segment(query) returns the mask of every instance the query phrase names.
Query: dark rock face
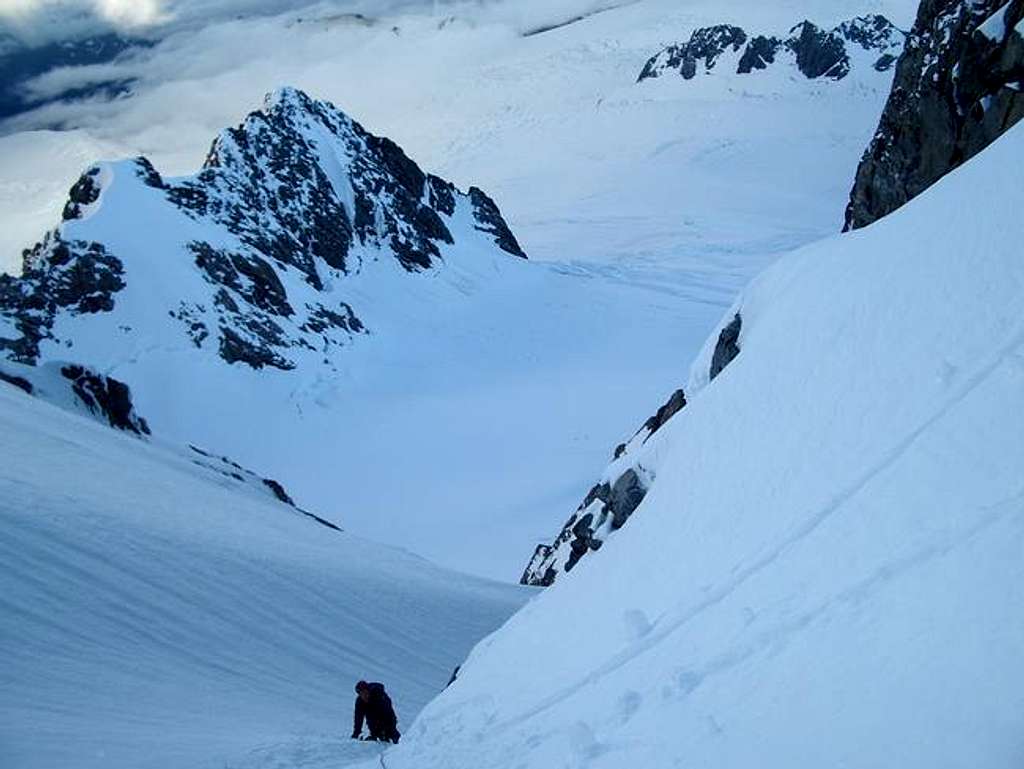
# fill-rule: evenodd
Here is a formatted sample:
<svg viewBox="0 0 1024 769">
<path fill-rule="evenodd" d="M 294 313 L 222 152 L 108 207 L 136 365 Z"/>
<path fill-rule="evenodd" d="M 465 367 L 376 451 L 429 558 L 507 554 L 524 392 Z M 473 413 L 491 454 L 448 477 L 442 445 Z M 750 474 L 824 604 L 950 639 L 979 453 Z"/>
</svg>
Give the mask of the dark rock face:
<svg viewBox="0 0 1024 769">
<path fill-rule="evenodd" d="M 905 51 L 897 64 L 894 84 L 875 135 L 858 168 L 846 215 L 845 230 L 861 228 L 898 208 L 952 170 L 982 150 L 1024 116 L 1024 39 L 1018 26 L 1024 18 L 1024 0 L 923 0 Z"/>
<path fill-rule="evenodd" d="M 741 316 L 738 312 L 729 324 L 721 331 L 713 353 L 709 376 L 709 380 L 714 380 L 728 364 L 732 362 L 740 353 L 738 342 L 742 324 Z"/>
<path fill-rule="evenodd" d="M 806 20 L 791 31 L 796 37 L 791 37 L 786 44 L 795 54 L 798 68 L 809 80 L 825 76 L 838 80 L 849 74 L 850 64 L 844 39 L 836 32 L 825 32 Z"/>
<path fill-rule="evenodd" d="M 732 25 L 719 25 L 695 30 L 688 42 L 667 47 L 648 61 L 638 77 L 638 82 L 650 78 L 658 77 L 666 71 L 675 70 L 687 80 L 691 79 L 697 74 L 697 61 L 702 61 L 706 72 L 713 69 L 719 57 L 728 50 L 737 51 L 748 41 L 746 31 Z"/>
<path fill-rule="evenodd" d="M 495 202 L 479 188 L 471 187 L 468 193 L 472 202 L 476 222 L 475 228 L 480 231 L 488 233 L 493 236 L 495 243 L 503 250 L 508 253 L 525 259 L 526 256 L 501 214 Z"/>
<path fill-rule="evenodd" d="M 759 35 L 751 40 L 741 56 L 737 70 L 738 74 L 747 74 L 756 69 L 761 70 L 766 69 L 769 65 L 774 63 L 776 55 L 783 44 L 778 38 Z"/>
<path fill-rule="evenodd" d="M 352 245 L 389 245 L 406 270 L 428 269 L 440 255 L 438 243 L 453 244 L 453 237 L 438 212 L 449 216 L 455 211 L 455 187 L 441 178 L 426 174 L 390 139 L 375 136 L 325 102 L 315 101 L 299 91 L 285 89 L 267 109 L 250 114 L 241 127 L 223 133 L 210 150 L 203 170 L 192 180 L 166 188 L 171 200 L 197 217 L 211 217 L 264 257 L 298 268 L 315 289 L 323 286 L 316 260 L 344 273 L 356 267 L 348 262 Z M 321 161 L 316 131 L 325 131 L 342 142 L 350 156 L 351 210 L 346 203 L 347 191 L 336 189 Z M 495 232 L 496 245 L 514 255 L 523 256 L 492 200 L 477 191 L 490 205 L 477 220 L 481 230 Z M 470 191 L 475 206 L 479 197 Z"/>
<path fill-rule="evenodd" d="M 120 166 L 146 185 L 135 193 L 146 201 L 147 216 L 167 216 L 167 230 L 195 233 L 196 238 L 175 246 L 210 287 L 166 308 L 196 348 L 211 344 L 227 363 L 292 370 L 301 351 L 323 351 L 347 343 L 354 335 L 369 333 L 350 305 L 337 297 L 345 276 L 361 271 L 363 258 L 393 257 L 408 272 L 433 268 L 442 258 L 442 246 L 455 243 L 449 225 L 457 219 L 486 234 L 497 250 L 526 258 L 494 201 L 477 187 L 464 194 L 447 181 L 424 172 L 391 140 L 373 135 L 331 105 L 293 89 L 281 89 L 239 126 L 224 132 L 214 141 L 201 172 L 185 179 L 164 180 L 145 157 Z M 17 339 L 0 338 L 0 353 L 25 364 L 37 362 L 42 339 L 73 346 L 73 340 L 56 340 L 51 333 L 57 313 L 112 312 L 117 293 L 125 288 L 123 263 L 102 244 L 68 240 L 56 231 L 26 255 L 22 278 L 0 277 L 0 318 L 7 317 L 22 336 Z M 71 189 L 63 216 L 65 227 L 88 226 L 77 221 L 88 206 L 120 205 L 100 199 L 105 177 L 100 167 L 90 168 Z M 130 209 L 123 216 L 125 229 L 136 226 Z"/>
<path fill-rule="evenodd" d="M 64 221 L 81 218 L 82 213 L 81 207 L 95 202 L 99 197 L 100 189 L 95 180 L 101 170 L 94 166 L 81 176 L 69 192 L 69 198 L 64 207 L 62 217 Z"/>
<path fill-rule="evenodd" d="M 140 435 L 150 435 L 150 429 L 145 419 L 135 412 L 130 390 L 127 385 L 113 378 L 104 376 L 78 365 L 68 365 L 61 369 L 62 376 L 70 382 L 72 390 L 80 403 L 95 415 L 106 419 L 111 427 Z"/>
<path fill-rule="evenodd" d="M 0 371 L 0 381 L 4 382 L 17 388 L 29 395 L 33 395 L 34 391 L 33 385 L 27 380 L 21 377 Z"/>
<path fill-rule="evenodd" d="M 554 583 L 560 574 L 570 572 L 584 556 L 601 548 L 607 536 L 625 525 L 644 499 L 651 480 L 648 472 L 638 463 L 612 471 L 621 459 L 640 447 L 686 405 L 684 390 L 678 389 L 643 425 L 628 442 L 619 445 L 614 452 L 614 464 L 605 474 L 615 478 L 614 482 L 601 482 L 591 488 L 575 512 L 564 525 L 551 544 L 539 544 L 520 579 L 521 584 L 546 587 Z"/>
<path fill-rule="evenodd" d="M 610 497 L 606 504 L 612 517 L 611 524 L 612 531 L 621 528 L 643 500 L 647 490 L 642 484 L 636 471 L 631 468 L 621 475 L 612 487 Z"/>
<path fill-rule="evenodd" d="M 686 406 L 686 399 L 684 391 L 680 388 L 675 391 L 666 403 L 659 408 L 656 413 L 646 420 L 642 429 L 647 431 L 647 437 L 656 432 L 673 416 Z"/>
<path fill-rule="evenodd" d="M 123 265 L 119 259 L 108 253 L 102 244 L 82 241 L 66 241 L 54 231 L 32 250 L 25 252 L 22 278 L 0 275 L 0 317 L 8 318 L 22 335 L 17 339 L 0 338 L 0 352 L 19 363 L 33 364 L 38 356 L 40 342 L 49 336 L 56 316 L 62 312 L 77 314 L 108 312 L 114 308 L 114 295 L 124 287 Z"/>
<path fill-rule="evenodd" d="M 271 321 L 262 323 L 252 319 L 246 319 L 245 335 L 228 325 L 221 326 L 219 352 L 222 359 L 229 364 L 240 362 L 258 370 L 266 366 L 286 370 L 293 369 L 296 365 L 276 352 L 273 348 L 285 346 L 284 332 Z"/>
<path fill-rule="evenodd" d="M 767 68 L 778 61 L 780 52 L 789 53 L 801 73 L 810 79 L 827 78 L 838 80 L 845 78 L 851 71 L 849 46 L 854 45 L 879 54 L 874 69 L 884 72 L 902 49 L 907 36 L 881 15 L 870 15 L 849 20 L 830 30 L 822 30 L 808 20 L 792 28 L 786 39 L 762 35 L 751 36 L 741 28 L 725 25 L 703 28 L 695 31 L 688 42 L 667 47 L 649 60 L 638 77 L 638 82 L 670 72 L 677 72 L 687 81 L 698 74 L 698 63 L 703 62 L 704 72 L 712 72 L 723 53 L 741 51 L 736 71 L 740 75 Z"/>
</svg>

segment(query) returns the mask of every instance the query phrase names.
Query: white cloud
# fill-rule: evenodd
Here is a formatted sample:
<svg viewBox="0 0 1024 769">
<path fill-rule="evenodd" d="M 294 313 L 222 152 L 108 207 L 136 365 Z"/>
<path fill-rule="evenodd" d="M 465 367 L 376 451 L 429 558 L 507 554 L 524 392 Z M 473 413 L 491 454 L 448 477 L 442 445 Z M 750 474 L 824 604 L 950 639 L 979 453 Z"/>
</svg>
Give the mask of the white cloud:
<svg viewBox="0 0 1024 769">
<path fill-rule="evenodd" d="M 95 5 L 99 15 L 117 25 L 129 27 L 151 25 L 166 20 L 167 16 L 159 0 L 96 0 Z"/>
<path fill-rule="evenodd" d="M 164 18 L 163 3 L 159 0 L 0 0 L 0 17 L 19 19 L 34 15 L 44 17 L 54 12 L 74 13 L 91 12 L 102 18 L 117 24 L 135 25 L 156 23 Z"/>
</svg>

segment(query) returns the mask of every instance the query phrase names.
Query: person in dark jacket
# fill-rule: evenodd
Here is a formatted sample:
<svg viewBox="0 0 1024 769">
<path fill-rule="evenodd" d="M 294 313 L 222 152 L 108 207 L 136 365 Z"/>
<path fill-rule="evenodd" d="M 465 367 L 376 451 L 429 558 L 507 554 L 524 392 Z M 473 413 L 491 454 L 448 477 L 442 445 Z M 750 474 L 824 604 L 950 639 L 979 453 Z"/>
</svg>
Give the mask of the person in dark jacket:
<svg viewBox="0 0 1024 769">
<path fill-rule="evenodd" d="M 355 688 L 357 695 L 354 711 L 354 727 L 352 735 L 353 740 L 360 737 L 365 719 L 369 731 L 368 739 L 398 743 L 401 736 L 397 729 L 397 718 L 390 699 L 382 683 L 359 681 Z"/>
</svg>

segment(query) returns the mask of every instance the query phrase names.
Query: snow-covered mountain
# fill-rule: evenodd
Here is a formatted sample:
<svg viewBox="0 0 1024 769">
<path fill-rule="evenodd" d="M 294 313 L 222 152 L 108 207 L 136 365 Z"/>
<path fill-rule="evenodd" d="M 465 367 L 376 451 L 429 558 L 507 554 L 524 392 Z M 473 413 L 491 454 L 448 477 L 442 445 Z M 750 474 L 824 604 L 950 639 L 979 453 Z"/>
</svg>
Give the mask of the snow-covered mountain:
<svg viewBox="0 0 1024 769">
<path fill-rule="evenodd" d="M 1024 190 L 1018 175 L 1024 132 L 1018 127 L 906 206 L 866 229 L 801 249 L 766 271 L 748 288 L 705 345 L 686 388 L 688 403 L 638 449 L 654 479 L 638 509 L 597 558 L 587 558 L 474 650 L 456 683 L 426 709 L 403 744 L 386 757 L 392 769 L 526 766 L 609 767 L 732 766 L 1013 767 L 1019 762 L 1024 691 L 1022 590 L 1024 571 L 1024 264 L 1019 257 Z M 742 317 L 736 357 L 710 382 L 714 353 L 736 313 Z"/>
<path fill-rule="evenodd" d="M 726 24 L 701 28 L 693 32 L 687 42 L 669 46 L 648 60 L 638 77 L 639 81 L 674 73 L 689 81 L 700 72 L 707 75 L 718 67 L 743 75 L 777 65 L 794 67 L 808 79 L 822 78 L 840 80 L 848 76 L 853 67 L 868 65 L 877 72 L 887 72 L 902 54 L 907 35 L 883 16 L 875 14 L 845 21 L 830 30 L 824 30 L 806 20 L 794 26 L 785 38 L 762 34 L 752 35 L 739 27 Z"/>
<path fill-rule="evenodd" d="M 190 342 L 200 354 L 217 354 L 227 363 L 283 369 L 331 363 L 330 351 L 369 331 L 346 300 L 345 276 L 376 270 L 374 261 L 395 259 L 407 271 L 429 268 L 453 247 L 524 256 L 492 200 L 475 187 L 465 195 L 440 178 L 423 173 L 393 142 L 372 136 L 342 113 L 291 88 L 270 95 L 263 110 L 252 113 L 239 128 L 226 131 L 215 141 L 202 171 L 194 177 L 165 181 L 146 159 L 92 166 L 72 188 L 63 213 L 64 225 L 26 254 L 22 278 L 0 277 L 0 317 L 18 332 L 0 337 L 0 348 L 21 363 L 73 358 L 109 366 L 118 347 L 180 349 Z"/>
<path fill-rule="evenodd" d="M 404 730 L 423 705 L 446 685 L 452 670 L 476 640 L 497 626 L 529 596 L 527 591 L 442 570 L 411 554 L 356 538 L 294 509 L 280 485 L 266 482 L 227 459 L 110 429 L 87 417 L 59 409 L 0 380 L 0 601 L 3 607 L 0 653 L 4 659 L 0 717 L 0 765 L 11 769 L 212 768 L 264 769 L 271 766 L 327 767 L 377 754 L 370 745 L 350 742 L 354 682 L 362 678 L 386 680 Z M 53 387 L 38 369 L 29 369 L 37 387 Z"/>
</svg>

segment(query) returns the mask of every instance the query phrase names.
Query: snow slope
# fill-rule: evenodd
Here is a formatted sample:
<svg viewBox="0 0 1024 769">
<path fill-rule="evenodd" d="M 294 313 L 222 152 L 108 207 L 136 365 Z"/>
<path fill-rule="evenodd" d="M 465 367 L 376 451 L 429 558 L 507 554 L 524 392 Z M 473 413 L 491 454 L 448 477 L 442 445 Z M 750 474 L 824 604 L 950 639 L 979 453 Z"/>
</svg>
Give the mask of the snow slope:
<svg viewBox="0 0 1024 769">
<path fill-rule="evenodd" d="M 0 617 L 0 655 L 4 659 L 0 695 L 0 763 L 5 769 L 174 768 L 258 769 L 281 766 L 327 767 L 375 754 L 375 747 L 349 742 L 353 683 L 361 677 L 385 681 L 395 700 L 402 729 L 446 681 L 471 645 L 521 605 L 529 592 L 437 569 L 418 557 L 321 526 L 258 489 L 232 479 L 201 455 L 160 442 L 146 442 L 57 409 L 0 381 Z"/>
<path fill-rule="evenodd" d="M 744 319 L 739 355 L 710 385 L 705 382 L 715 333 L 694 368 L 689 403 L 647 445 L 656 480 L 628 526 L 476 648 L 457 682 L 427 708 L 386 763 L 392 769 L 535 767 L 850 767 L 1013 769 L 1024 760 L 1024 440 L 1024 268 L 1019 256 L 1023 129 L 1017 128 L 904 208 L 864 230 L 794 252 L 759 277 L 736 304 Z"/>
</svg>

